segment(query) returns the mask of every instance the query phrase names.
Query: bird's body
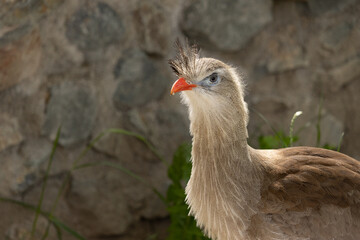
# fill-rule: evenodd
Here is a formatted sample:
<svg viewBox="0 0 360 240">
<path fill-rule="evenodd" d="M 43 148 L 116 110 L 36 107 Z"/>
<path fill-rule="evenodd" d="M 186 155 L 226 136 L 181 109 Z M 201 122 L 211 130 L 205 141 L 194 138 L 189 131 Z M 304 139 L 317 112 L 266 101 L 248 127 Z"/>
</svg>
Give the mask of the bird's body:
<svg viewBox="0 0 360 240">
<path fill-rule="evenodd" d="M 193 139 L 192 158 L 193 164 L 191 176 L 186 188 L 187 199 L 191 214 L 195 216 L 198 225 L 202 227 L 208 236 L 215 240 L 267 239 L 360 239 L 360 163 L 353 158 L 337 152 L 323 149 L 307 147 L 297 147 L 274 150 L 256 150 L 247 145 L 247 129 L 248 115 L 247 106 L 244 100 L 243 83 L 233 68 L 217 60 L 209 58 L 199 58 L 195 48 L 183 47 L 179 44 L 179 56 L 169 64 L 180 78 L 173 86 L 172 93 L 182 91 L 182 98 L 189 108 L 190 130 Z"/>
</svg>

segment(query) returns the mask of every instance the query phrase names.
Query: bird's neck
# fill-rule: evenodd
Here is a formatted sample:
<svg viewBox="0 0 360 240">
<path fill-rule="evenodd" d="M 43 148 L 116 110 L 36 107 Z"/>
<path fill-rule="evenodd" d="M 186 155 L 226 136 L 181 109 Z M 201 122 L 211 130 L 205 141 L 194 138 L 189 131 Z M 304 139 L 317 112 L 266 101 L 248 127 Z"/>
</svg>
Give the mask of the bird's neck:
<svg viewBox="0 0 360 240">
<path fill-rule="evenodd" d="M 235 113 L 231 115 L 211 119 L 206 115 L 197 114 L 195 118 L 191 119 L 191 131 L 193 135 L 193 143 L 192 156 L 193 166 L 190 180 L 186 189 L 187 195 L 187 200 L 199 224 L 206 226 L 211 226 L 215 229 L 219 229 L 220 235 L 211 237 L 227 239 L 237 239 L 244 238 L 245 229 L 249 226 L 251 217 L 256 211 L 257 205 L 260 198 L 261 176 L 260 169 L 257 163 L 253 162 L 250 156 L 251 149 L 247 143 L 247 137 L 246 122 Z M 239 231 L 239 236 L 235 237 L 229 233 L 222 230 L 227 228 L 218 223 L 222 221 L 232 225 Z M 222 212 L 225 214 L 215 215 L 213 214 L 217 212 Z M 225 219 L 213 220 L 220 216 Z"/>
<path fill-rule="evenodd" d="M 209 171 L 221 169 L 229 173 L 233 171 L 235 175 L 233 180 L 241 182 L 246 182 L 251 181 L 253 175 L 258 169 L 258 164 L 253 162 L 250 156 L 249 149 L 250 149 L 247 143 L 247 134 L 246 121 L 235 112 L 231 113 L 228 112 L 228 115 L 214 115 L 203 113 L 197 113 L 196 118 L 190 116 L 191 122 L 190 130 L 193 136 L 193 149 L 192 154 L 193 166 L 193 170 L 197 169 L 201 169 L 201 171 Z M 222 178 L 221 174 L 217 175 L 217 173 L 212 175 L 212 178 Z"/>
<path fill-rule="evenodd" d="M 226 108 L 211 109 L 201 108 L 189 109 L 190 111 L 189 117 L 191 122 L 190 131 L 193 137 L 194 159 L 194 164 L 200 164 L 200 161 L 213 161 L 218 164 L 224 164 L 228 161 L 231 161 L 227 164 L 231 164 L 235 161 L 239 164 L 246 164 L 251 162 L 248 152 L 248 148 L 247 139 L 248 135 L 247 130 L 247 118 L 248 120 L 246 105 L 243 101 L 236 105 Z"/>
</svg>

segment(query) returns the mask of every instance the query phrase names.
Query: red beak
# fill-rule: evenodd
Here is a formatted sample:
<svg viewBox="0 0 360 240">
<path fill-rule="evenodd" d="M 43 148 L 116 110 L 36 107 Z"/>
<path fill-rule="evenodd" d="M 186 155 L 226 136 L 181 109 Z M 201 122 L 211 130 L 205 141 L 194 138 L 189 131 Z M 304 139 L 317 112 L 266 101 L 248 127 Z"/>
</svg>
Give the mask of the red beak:
<svg viewBox="0 0 360 240">
<path fill-rule="evenodd" d="M 173 85 L 171 89 L 170 95 L 171 94 L 172 95 L 176 93 L 177 92 L 188 90 L 192 90 L 192 88 L 194 88 L 198 86 L 194 84 L 188 84 L 185 80 L 184 78 L 179 78 Z"/>
</svg>

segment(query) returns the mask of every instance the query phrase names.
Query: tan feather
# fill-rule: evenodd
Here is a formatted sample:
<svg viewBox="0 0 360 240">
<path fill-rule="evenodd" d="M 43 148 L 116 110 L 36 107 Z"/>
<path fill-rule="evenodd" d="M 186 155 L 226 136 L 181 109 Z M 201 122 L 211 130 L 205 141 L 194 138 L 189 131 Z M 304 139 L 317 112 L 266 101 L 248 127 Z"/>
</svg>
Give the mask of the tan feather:
<svg viewBox="0 0 360 240">
<path fill-rule="evenodd" d="M 200 58 L 196 49 L 178 44 L 179 56 L 169 62 L 177 75 L 185 78 L 190 83 L 199 85 L 192 90 L 181 92 L 183 102 L 189 106 L 190 132 L 193 137 L 192 159 L 193 163 L 191 176 L 186 188 L 187 198 L 191 213 L 210 238 L 221 240 L 260 239 L 360 239 L 360 162 L 341 153 L 323 149 L 307 147 L 298 147 L 275 150 L 256 150 L 247 145 L 247 135 L 248 110 L 244 98 L 244 84 L 234 68 L 218 60 L 209 58 Z M 220 76 L 221 82 L 215 86 L 202 87 L 204 79 L 214 72 Z"/>
</svg>

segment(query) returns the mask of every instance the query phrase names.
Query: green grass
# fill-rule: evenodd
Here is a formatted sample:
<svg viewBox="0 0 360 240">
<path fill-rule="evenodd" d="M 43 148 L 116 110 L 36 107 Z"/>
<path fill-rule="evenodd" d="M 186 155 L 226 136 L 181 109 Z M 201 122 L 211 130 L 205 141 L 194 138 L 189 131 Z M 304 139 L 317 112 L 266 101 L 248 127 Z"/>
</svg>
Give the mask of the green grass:
<svg viewBox="0 0 360 240">
<path fill-rule="evenodd" d="M 55 151 L 57 147 L 60 134 L 61 130 L 61 126 L 60 126 L 57 131 L 56 137 L 54 142 L 53 146 L 48 163 L 48 164 L 43 182 L 39 200 L 38 205 L 36 209 L 36 212 L 32 227 L 30 239 L 34 239 L 38 217 L 40 213 L 42 206 L 42 204 L 46 187 L 49 174 L 52 164 Z"/>
<path fill-rule="evenodd" d="M 13 199 L 0 197 L 0 202 L 8 203 L 16 205 L 22 208 L 27 209 L 34 212 L 34 213 L 42 216 L 46 218 L 54 227 L 57 233 L 58 239 L 61 240 L 62 238 L 62 231 L 68 232 L 70 234 L 76 238 L 81 240 L 85 240 L 86 238 L 82 236 L 82 235 L 71 228 L 64 223 L 59 219 L 48 212 L 41 210 L 42 209 L 39 210 L 38 206 L 26 203 L 22 201 L 18 201 Z M 33 226 L 35 223 L 35 228 L 36 226 L 35 221 L 33 221 Z"/>
</svg>

